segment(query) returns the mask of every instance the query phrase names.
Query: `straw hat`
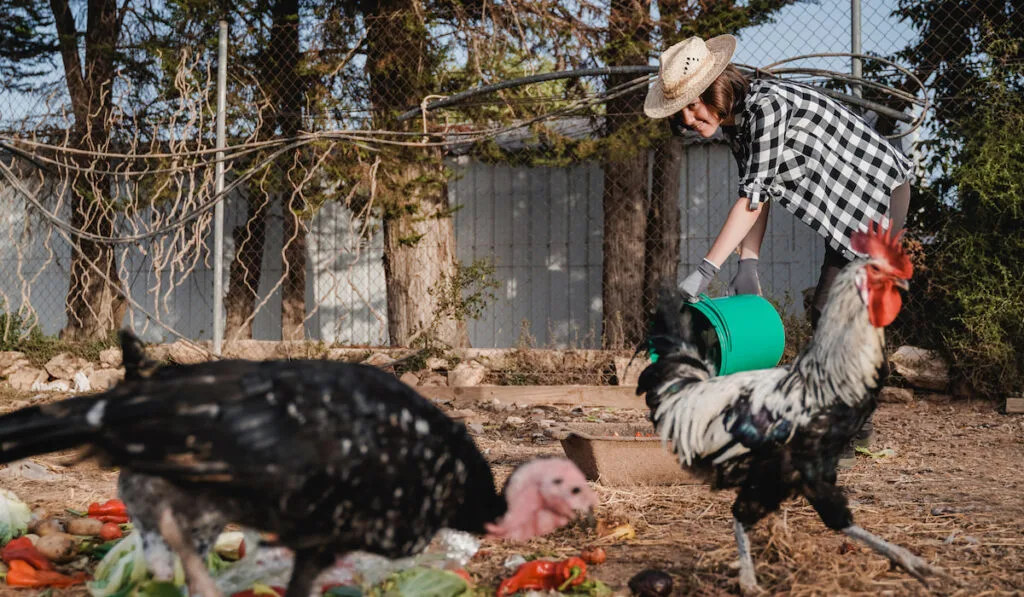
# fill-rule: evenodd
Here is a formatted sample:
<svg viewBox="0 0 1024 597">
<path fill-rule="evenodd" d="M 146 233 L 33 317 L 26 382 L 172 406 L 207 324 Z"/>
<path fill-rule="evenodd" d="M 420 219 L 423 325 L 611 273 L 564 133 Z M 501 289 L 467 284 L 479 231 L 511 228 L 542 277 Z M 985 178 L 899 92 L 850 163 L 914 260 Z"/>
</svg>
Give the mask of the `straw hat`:
<svg viewBox="0 0 1024 597">
<path fill-rule="evenodd" d="M 669 117 L 697 99 L 724 70 L 730 61 L 736 46 L 736 39 L 731 35 L 726 34 L 715 37 L 705 41 L 699 37 L 691 37 L 672 46 L 663 52 L 660 58 L 659 76 L 650 87 L 645 100 L 644 111 L 647 116 L 653 118 L 664 118 Z"/>
</svg>

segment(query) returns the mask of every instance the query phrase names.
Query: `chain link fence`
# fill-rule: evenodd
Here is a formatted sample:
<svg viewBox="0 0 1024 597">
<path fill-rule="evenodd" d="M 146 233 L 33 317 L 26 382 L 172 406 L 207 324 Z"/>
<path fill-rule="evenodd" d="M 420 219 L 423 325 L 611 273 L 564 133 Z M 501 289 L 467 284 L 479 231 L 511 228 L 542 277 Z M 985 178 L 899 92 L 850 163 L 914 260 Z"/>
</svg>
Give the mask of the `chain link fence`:
<svg viewBox="0 0 1024 597">
<path fill-rule="evenodd" d="M 279 1 L 229 19 L 226 101 L 225 192 L 215 193 L 217 16 L 170 3 L 156 26 L 143 28 L 142 8 L 114 35 L 121 54 L 76 67 L 88 77 L 68 76 L 63 68 L 13 72 L 0 95 L 0 208 L 7 226 L 0 261 L 3 324 L 16 335 L 59 335 L 70 340 L 98 340 L 126 324 L 150 340 L 210 340 L 213 330 L 214 205 L 223 200 L 224 339 L 307 340 L 342 345 L 415 345 L 436 342 L 452 346 L 626 348 L 639 340 L 659 285 L 680 279 L 701 261 L 736 197 L 737 165 L 723 140 L 672 134 L 666 122 L 646 120 L 641 111 L 649 75 L 641 72 L 556 79 L 479 94 L 440 109 L 431 103 L 471 88 L 551 71 L 652 64 L 660 48 L 691 35 L 738 34 L 736 62 L 760 67 L 797 55 L 851 51 L 851 4 L 847 2 L 607 2 L 453 3 L 386 2 L 371 6 L 319 3 L 310 8 Z M 786 212 L 774 209 L 762 255 L 762 281 L 766 294 L 793 316 L 802 315 L 802 291 L 815 284 L 824 241 Z M 896 57 L 920 37 L 895 0 L 868 0 L 861 6 L 861 53 Z M 850 73 L 850 57 L 806 58 L 807 67 Z M 864 60 L 864 77 L 900 86 L 897 72 Z M 921 135 L 901 138 L 905 152 L 917 152 Z M 805 76 L 807 83 L 836 86 L 823 77 Z M 728 263 L 719 278 L 730 280 L 734 263 Z"/>
</svg>

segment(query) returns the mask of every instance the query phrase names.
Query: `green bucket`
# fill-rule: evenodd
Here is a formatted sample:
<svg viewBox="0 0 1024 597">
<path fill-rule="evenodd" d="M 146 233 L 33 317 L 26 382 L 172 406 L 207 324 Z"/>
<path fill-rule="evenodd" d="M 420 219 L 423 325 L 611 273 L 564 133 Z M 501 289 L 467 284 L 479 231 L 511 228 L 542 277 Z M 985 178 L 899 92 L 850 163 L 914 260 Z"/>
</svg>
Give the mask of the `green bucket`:
<svg viewBox="0 0 1024 597">
<path fill-rule="evenodd" d="M 713 299 L 702 293 L 698 302 L 686 304 L 683 309 L 692 309 L 695 315 L 693 323 L 695 333 L 702 336 L 708 346 L 709 357 L 718 361 L 718 375 L 725 375 L 738 372 L 772 368 L 779 364 L 785 347 L 785 331 L 780 315 L 769 301 L 758 295 L 739 295 Z M 657 362 L 657 355 L 651 354 L 651 362 Z"/>
<path fill-rule="evenodd" d="M 738 295 L 713 299 L 703 294 L 698 302 L 688 304 L 685 308 L 691 308 L 699 314 L 695 319 L 699 327 L 702 317 L 717 335 L 719 350 L 719 376 L 744 371 L 767 369 L 777 366 L 782 357 L 785 346 L 785 330 L 780 315 L 769 301 L 758 295 Z"/>
</svg>

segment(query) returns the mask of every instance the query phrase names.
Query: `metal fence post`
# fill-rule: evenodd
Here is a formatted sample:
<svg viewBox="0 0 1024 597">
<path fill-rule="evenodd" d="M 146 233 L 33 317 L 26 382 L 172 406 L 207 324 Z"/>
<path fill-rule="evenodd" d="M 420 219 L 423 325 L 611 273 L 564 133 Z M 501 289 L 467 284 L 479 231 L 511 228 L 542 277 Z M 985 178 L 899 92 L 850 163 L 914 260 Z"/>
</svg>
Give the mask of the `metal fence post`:
<svg viewBox="0 0 1024 597">
<path fill-rule="evenodd" d="M 213 250 L 214 262 L 213 315 L 213 352 L 217 355 L 221 355 L 224 332 L 224 297 L 223 282 L 224 238 L 224 198 L 220 196 L 224 188 L 224 166 L 226 91 L 226 73 L 228 24 L 226 20 L 219 20 L 219 29 L 217 91 L 216 142 L 215 191 L 218 199 L 214 209 L 214 245 Z"/>
<path fill-rule="evenodd" d="M 851 53 L 856 54 L 862 54 L 861 23 L 861 4 L 860 0 L 851 0 Z M 853 57 L 851 60 L 851 74 L 856 79 L 862 78 L 862 63 L 860 57 Z M 852 94 L 857 97 L 861 97 L 861 89 L 860 85 L 854 84 L 852 87 Z"/>
</svg>

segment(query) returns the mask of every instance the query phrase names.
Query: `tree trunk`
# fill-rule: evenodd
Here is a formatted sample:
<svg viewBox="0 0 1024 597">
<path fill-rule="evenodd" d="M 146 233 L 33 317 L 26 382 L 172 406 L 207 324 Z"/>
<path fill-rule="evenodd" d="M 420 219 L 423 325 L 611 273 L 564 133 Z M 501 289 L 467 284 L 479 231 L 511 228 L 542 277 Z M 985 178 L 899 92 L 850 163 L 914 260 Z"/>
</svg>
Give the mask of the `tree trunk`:
<svg viewBox="0 0 1024 597">
<path fill-rule="evenodd" d="M 285 200 L 283 212 L 284 230 L 281 327 L 282 340 L 304 340 L 304 322 L 305 318 L 307 229 L 305 224 L 306 206 L 301 191 L 304 169 L 300 152 L 290 160 L 285 155 L 281 166 L 289 169 L 282 176 Z M 300 131 L 303 96 L 302 82 L 299 75 L 300 59 L 298 0 L 277 0 L 272 11 L 273 22 L 271 33 L 270 48 L 275 67 L 273 72 L 277 79 L 276 85 L 270 86 L 275 92 L 274 104 L 277 109 L 278 129 L 283 137 L 293 137 Z"/>
<path fill-rule="evenodd" d="M 681 138 L 670 136 L 657 144 L 654 156 L 653 185 L 647 223 L 644 287 L 645 308 L 647 313 L 653 313 L 659 292 L 663 285 L 676 286 L 679 261 L 680 225 L 680 173 L 683 167 L 685 147 Z"/>
<path fill-rule="evenodd" d="M 78 33 L 73 14 L 67 0 L 51 0 L 50 6 L 53 13 L 67 86 L 75 119 L 73 142 L 77 148 L 92 151 L 105 151 L 109 140 L 110 95 L 115 75 L 115 61 L 120 29 L 116 0 L 88 0 L 87 5 L 87 23 L 85 36 L 84 68 L 77 45 Z M 74 237 L 70 268 L 71 272 L 66 300 L 67 323 L 60 335 L 64 340 L 80 341 L 104 339 L 123 322 L 126 307 L 112 246 Z M 82 156 L 77 165 L 92 169 L 83 173 L 72 173 L 71 221 L 73 226 L 90 233 L 110 237 L 115 232 L 110 178 L 93 172 L 110 169 L 105 158 Z"/>
<path fill-rule="evenodd" d="M 282 321 L 281 335 L 283 340 L 300 340 L 304 338 L 306 266 L 306 229 L 302 217 L 306 209 L 300 190 L 294 186 L 303 179 L 301 154 L 286 154 L 268 166 L 268 170 L 263 176 L 255 177 L 248 185 L 248 199 L 247 222 L 233 230 L 235 254 L 229 269 L 228 288 L 225 297 L 225 338 L 231 340 L 252 338 L 252 318 L 255 311 L 262 275 L 268 212 L 271 200 L 282 197 L 283 237 Z M 300 130 L 303 96 L 302 80 L 299 74 L 300 58 L 298 0 L 278 0 L 270 7 L 271 25 L 270 39 L 259 60 L 258 74 L 260 86 L 267 96 L 260 129 L 256 137 L 261 140 L 275 136 L 292 137 Z"/>
<path fill-rule="evenodd" d="M 441 153 L 437 148 L 401 148 L 384 156 L 378 188 L 384 207 L 384 256 L 390 341 L 393 345 L 407 346 L 417 340 L 438 341 L 453 347 L 469 346 L 466 321 L 455 321 L 440 311 L 441 288 L 458 274 L 454 232 Z M 439 59 L 430 48 L 427 28 L 422 19 L 425 9 L 418 0 L 365 1 L 362 5 L 367 24 L 367 51 L 366 70 L 370 80 L 370 96 L 377 128 L 414 130 L 410 125 L 395 123 L 395 114 L 418 104 L 423 96 L 434 91 L 433 74 L 439 66 Z"/>
<path fill-rule="evenodd" d="M 268 200 L 262 193 L 257 184 L 250 184 L 246 223 L 235 228 L 232 233 L 235 248 L 234 257 L 230 264 L 228 287 L 224 300 L 226 315 L 224 336 L 226 340 L 245 339 L 252 338 L 252 317 L 254 313 L 261 278 L 268 205 Z"/>
<path fill-rule="evenodd" d="M 645 262 L 645 237 L 648 206 L 648 162 L 642 108 L 646 91 L 640 90 L 607 101 L 607 155 L 604 165 L 603 213 L 604 225 L 602 293 L 603 305 L 603 341 L 605 348 L 622 348 L 636 345 L 644 336 L 644 268 L 638 265 Z M 606 56 L 608 65 L 627 65 L 646 64 L 649 39 L 649 0 L 612 0 L 610 7 Z M 625 83 L 634 76 L 608 76 L 609 87 Z"/>
<path fill-rule="evenodd" d="M 456 274 L 456 252 L 453 223 L 448 211 L 447 194 L 440 197 L 435 193 L 418 201 L 419 217 L 399 217 L 384 219 L 384 266 L 388 289 L 387 306 L 389 337 L 393 345 L 408 346 L 423 336 L 429 336 L 423 340 L 436 340 L 455 347 L 468 347 L 468 330 L 465 320 L 456 320 L 439 313 L 440 283 Z M 406 180 L 413 180 L 423 174 L 417 165 L 406 165 Z"/>
</svg>

